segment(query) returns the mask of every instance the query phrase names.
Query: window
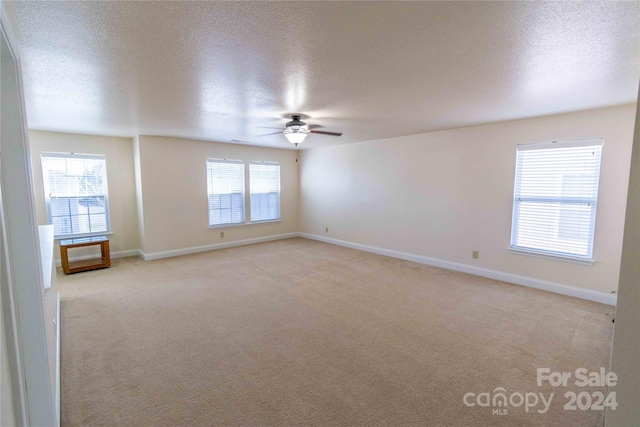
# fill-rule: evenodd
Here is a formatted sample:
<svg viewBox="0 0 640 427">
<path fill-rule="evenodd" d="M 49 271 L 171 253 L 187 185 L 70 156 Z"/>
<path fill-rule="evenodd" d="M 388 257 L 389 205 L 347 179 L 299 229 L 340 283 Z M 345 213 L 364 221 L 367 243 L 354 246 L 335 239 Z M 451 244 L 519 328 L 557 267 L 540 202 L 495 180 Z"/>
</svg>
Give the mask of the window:
<svg viewBox="0 0 640 427">
<path fill-rule="evenodd" d="M 279 163 L 263 162 L 250 162 L 250 199 L 251 215 L 250 217 L 252 222 L 276 220 L 280 220 L 280 167 Z"/>
<path fill-rule="evenodd" d="M 209 226 L 216 226 L 245 223 L 244 185 L 244 162 L 235 160 L 208 159 L 207 162 L 207 177 L 208 199 L 209 221 Z"/>
<path fill-rule="evenodd" d="M 511 246 L 514 250 L 587 261 L 592 261 L 592 255 L 602 148 L 603 140 L 564 141 L 519 145 L 517 151 Z"/>
<path fill-rule="evenodd" d="M 67 153 L 43 153 L 41 157 L 46 204 L 49 223 L 54 225 L 54 234 L 56 238 L 82 237 L 86 236 L 101 235 L 110 232 L 106 166 L 105 156 Z"/>
</svg>

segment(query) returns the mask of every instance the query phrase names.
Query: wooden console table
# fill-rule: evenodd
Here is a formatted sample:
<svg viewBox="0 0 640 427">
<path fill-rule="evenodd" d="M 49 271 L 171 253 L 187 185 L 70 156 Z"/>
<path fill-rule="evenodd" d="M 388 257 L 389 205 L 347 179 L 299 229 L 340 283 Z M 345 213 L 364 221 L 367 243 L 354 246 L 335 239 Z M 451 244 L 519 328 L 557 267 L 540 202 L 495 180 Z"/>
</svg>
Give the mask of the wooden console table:
<svg viewBox="0 0 640 427">
<path fill-rule="evenodd" d="M 68 274 L 97 269 L 105 268 L 109 267 L 111 263 L 110 258 L 109 241 L 106 236 L 93 237 L 70 239 L 60 241 L 61 264 L 64 273 Z M 68 253 L 68 249 L 73 248 L 86 247 L 89 246 L 100 246 L 101 252 L 101 258 L 96 258 L 92 259 L 69 262 Z"/>
</svg>

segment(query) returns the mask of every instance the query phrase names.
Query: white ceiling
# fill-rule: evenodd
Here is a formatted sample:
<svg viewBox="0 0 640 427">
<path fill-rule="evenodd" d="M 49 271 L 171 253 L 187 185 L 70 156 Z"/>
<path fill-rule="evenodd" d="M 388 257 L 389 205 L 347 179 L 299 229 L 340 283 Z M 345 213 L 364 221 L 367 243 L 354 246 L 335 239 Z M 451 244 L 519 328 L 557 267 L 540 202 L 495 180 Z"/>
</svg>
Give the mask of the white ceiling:
<svg viewBox="0 0 640 427">
<path fill-rule="evenodd" d="M 321 130 L 344 132 L 341 138 L 311 134 L 300 148 L 378 139 L 493 122 L 636 102 L 640 69 L 640 2 L 137 2 L 52 2 L 26 1 L 12 3 L 9 8 L 21 50 L 29 128 L 109 135 L 165 135 L 218 141 L 243 140 L 255 145 L 293 148 L 282 135 L 257 137 L 273 130 L 262 127 L 283 127 L 291 113 L 305 113 L 307 123 L 324 125 Z"/>
</svg>

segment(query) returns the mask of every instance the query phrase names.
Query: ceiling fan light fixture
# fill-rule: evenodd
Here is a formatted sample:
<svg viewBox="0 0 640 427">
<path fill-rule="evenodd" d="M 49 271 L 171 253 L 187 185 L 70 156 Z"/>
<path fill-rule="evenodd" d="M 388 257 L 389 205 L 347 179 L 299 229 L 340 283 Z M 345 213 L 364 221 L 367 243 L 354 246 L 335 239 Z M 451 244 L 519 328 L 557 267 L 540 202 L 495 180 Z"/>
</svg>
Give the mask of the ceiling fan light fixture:
<svg viewBox="0 0 640 427">
<path fill-rule="evenodd" d="M 299 143 L 303 142 L 307 135 L 306 133 L 297 131 L 293 131 L 295 132 L 285 132 L 284 134 L 287 139 L 293 144 L 297 146 Z"/>
</svg>

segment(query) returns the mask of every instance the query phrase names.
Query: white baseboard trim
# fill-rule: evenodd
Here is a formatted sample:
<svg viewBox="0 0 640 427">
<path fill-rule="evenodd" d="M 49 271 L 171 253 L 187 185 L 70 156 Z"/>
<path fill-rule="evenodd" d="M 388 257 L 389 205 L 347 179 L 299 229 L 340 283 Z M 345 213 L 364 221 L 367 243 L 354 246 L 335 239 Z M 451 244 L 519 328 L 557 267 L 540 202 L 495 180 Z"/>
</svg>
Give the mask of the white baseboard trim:
<svg viewBox="0 0 640 427">
<path fill-rule="evenodd" d="M 298 237 L 298 232 L 294 232 L 290 233 L 254 238 L 234 241 L 187 248 L 159 252 L 147 253 L 140 251 L 138 252 L 143 260 L 148 261 L 190 254 L 228 248 L 253 244 L 266 242 L 290 238 Z"/>
<path fill-rule="evenodd" d="M 334 239 L 312 234 L 300 232 L 298 236 L 314 240 L 400 259 L 406 260 L 428 265 L 471 274 L 492 279 L 551 292 L 568 296 L 575 297 L 600 303 L 615 306 L 617 301 L 617 295 L 577 287 L 513 274 L 499 271 L 481 268 L 464 264 L 407 253 L 345 241 Z"/>
<path fill-rule="evenodd" d="M 131 249 L 133 250 L 128 250 L 112 252 L 110 254 L 110 258 L 113 259 L 129 257 L 134 256 L 141 256 L 141 251 L 138 249 Z M 86 255 L 69 258 L 69 262 L 91 259 L 96 258 L 100 254 L 96 255 Z M 59 259 L 54 262 L 57 267 L 61 267 L 61 262 Z"/>
<path fill-rule="evenodd" d="M 59 291 L 56 295 L 57 300 L 56 317 L 56 360 L 55 365 L 56 369 L 55 390 L 56 394 L 55 399 L 55 415 L 57 423 L 55 427 L 60 427 L 61 415 L 60 409 L 61 409 L 60 403 L 61 399 L 61 382 L 60 378 L 61 372 L 60 345 L 60 333 L 61 327 L 60 323 L 61 319 L 61 314 L 60 309 L 61 305 L 60 300 L 60 296 Z"/>
</svg>

